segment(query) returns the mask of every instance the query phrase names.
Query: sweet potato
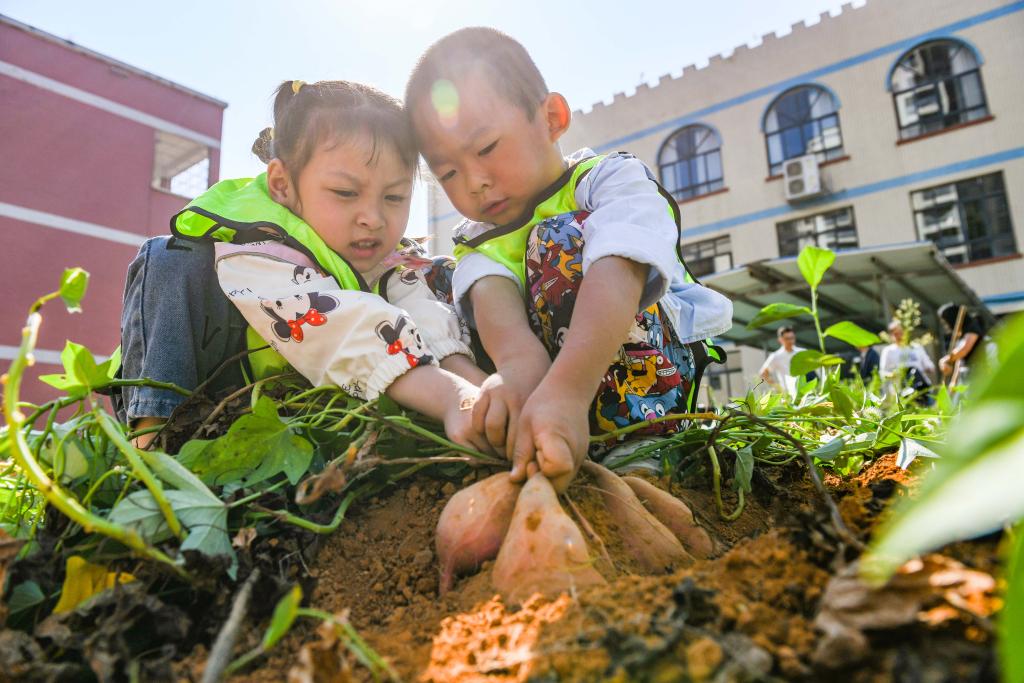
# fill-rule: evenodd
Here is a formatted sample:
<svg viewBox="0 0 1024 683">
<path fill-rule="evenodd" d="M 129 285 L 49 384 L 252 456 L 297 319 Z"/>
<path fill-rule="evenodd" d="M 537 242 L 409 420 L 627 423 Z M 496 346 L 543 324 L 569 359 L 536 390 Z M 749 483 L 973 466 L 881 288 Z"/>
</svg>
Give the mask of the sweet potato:
<svg viewBox="0 0 1024 683">
<path fill-rule="evenodd" d="M 606 468 L 591 461 L 584 461 L 583 468 L 595 481 L 597 488 L 601 491 L 611 522 L 617 526 L 623 543 L 644 569 L 654 573 L 666 572 L 691 564 L 693 560 L 670 530 L 649 512 L 644 507 L 629 485 L 620 477 Z"/>
<path fill-rule="evenodd" d="M 689 507 L 681 500 L 643 479 L 631 476 L 623 476 L 623 480 L 633 491 L 644 506 L 676 536 L 690 554 L 699 558 L 707 558 L 713 553 L 713 544 L 707 532 L 697 524 Z"/>
<path fill-rule="evenodd" d="M 442 595 L 450 589 L 456 575 L 468 572 L 478 567 L 483 562 L 496 556 L 507 531 L 521 486 L 510 482 L 508 472 L 503 472 L 480 481 L 456 493 L 446 505 L 438 521 L 435 538 L 441 573 L 439 589 Z"/>
<path fill-rule="evenodd" d="M 492 580 L 495 588 L 510 602 L 522 602 L 537 592 L 552 596 L 572 588 L 606 583 L 594 568 L 582 533 L 562 508 L 552 484 L 543 473 L 537 472 L 526 482 L 516 503 L 512 521 L 493 568 Z"/>
</svg>

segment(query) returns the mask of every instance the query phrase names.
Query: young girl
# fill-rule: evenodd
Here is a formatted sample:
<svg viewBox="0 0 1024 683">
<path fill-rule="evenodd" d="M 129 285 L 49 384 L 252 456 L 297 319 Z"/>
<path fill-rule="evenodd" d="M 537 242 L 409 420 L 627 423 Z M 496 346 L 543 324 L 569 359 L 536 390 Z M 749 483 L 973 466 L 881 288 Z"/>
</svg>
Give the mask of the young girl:
<svg viewBox="0 0 1024 683">
<path fill-rule="evenodd" d="M 485 374 L 474 365 L 466 332 L 451 306 L 439 300 L 428 287 L 423 268 L 433 265 L 402 237 L 408 217 L 417 153 L 398 101 L 368 87 L 339 80 L 307 84 L 293 80 L 279 86 L 274 103 L 274 127 L 263 132 L 253 148 L 268 167 L 258 178 L 221 181 L 171 219 L 172 237 L 148 241 L 130 268 L 122 324 L 123 371 L 126 376 L 145 376 L 194 388 L 239 347 L 272 347 L 249 355 L 249 365 L 258 379 L 290 365 L 315 385 L 335 384 L 357 398 L 372 400 L 385 393 L 401 405 L 442 421 L 451 440 L 478 448 L 487 448 L 486 440 L 473 431 L 470 410 Z M 142 426 L 164 421 L 179 400 L 159 390 L 137 389 L 124 394 L 124 416 Z M 212 284 L 227 296 L 216 296 Z"/>
</svg>

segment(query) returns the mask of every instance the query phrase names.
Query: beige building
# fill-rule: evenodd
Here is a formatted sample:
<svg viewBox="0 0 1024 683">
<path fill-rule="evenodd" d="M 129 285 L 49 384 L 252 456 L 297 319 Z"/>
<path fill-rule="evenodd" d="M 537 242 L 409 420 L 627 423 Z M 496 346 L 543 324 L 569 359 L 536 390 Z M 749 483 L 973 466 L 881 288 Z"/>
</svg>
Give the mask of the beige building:
<svg viewBox="0 0 1024 683">
<path fill-rule="evenodd" d="M 996 314 L 1024 309 L 1024 105 L 1024 2 L 1000 0 L 871 0 L 858 9 L 846 4 L 837 16 L 824 15 L 813 25 L 796 24 L 786 36 L 765 35 L 759 45 L 712 57 L 705 68 L 686 67 L 680 75 L 664 75 L 655 86 L 640 85 L 632 95 L 616 94 L 611 104 L 597 103 L 588 111 L 577 111 L 562 147 L 568 151 L 587 146 L 599 152 L 629 151 L 648 163 L 681 206 L 683 251 L 689 266 L 699 276 L 760 260 L 796 254 L 805 243 L 842 250 L 932 239 L 963 279 Z M 451 230 L 460 218 L 437 187 L 430 191 L 431 249 L 437 254 L 451 251 Z M 763 349 L 733 354 L 731 392 L 744 390 L 739 373 L 749 380 L 757 372 Z"/>
</svg>

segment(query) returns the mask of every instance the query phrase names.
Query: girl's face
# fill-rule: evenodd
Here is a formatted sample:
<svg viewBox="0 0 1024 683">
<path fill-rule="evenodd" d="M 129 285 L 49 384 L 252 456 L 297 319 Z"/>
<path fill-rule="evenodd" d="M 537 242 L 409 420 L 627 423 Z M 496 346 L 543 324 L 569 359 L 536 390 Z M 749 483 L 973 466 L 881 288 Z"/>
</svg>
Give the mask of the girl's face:
<svg viewBox="0 0 1024 683">
<path fill-rule="evenodd" d="M 414 171 L 403 164 L 400 157 L 390 144 L 379 144 L 376 158 L 371 161 L 373 140 L 367 135 L 361 134 L 323 141 L 318 146 L 294 184 L 279 159 L 273 160 L 268 168 L 268 184 L 272 196 L 311 226 L 327 245 L 346 259 L 358 272 L 369 272 L 395 249 L 405 230 L 409 213 Z"/>
</svg>

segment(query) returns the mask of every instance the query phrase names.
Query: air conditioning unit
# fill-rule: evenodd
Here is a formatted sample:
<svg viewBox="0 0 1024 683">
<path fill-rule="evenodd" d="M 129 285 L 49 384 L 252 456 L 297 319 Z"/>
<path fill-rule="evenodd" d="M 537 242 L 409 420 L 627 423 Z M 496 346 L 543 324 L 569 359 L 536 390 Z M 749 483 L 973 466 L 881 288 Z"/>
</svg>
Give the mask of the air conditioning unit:
<svg viewBox="0 0 1024 683">
<path fill-rule="evenodd" d="M 783 164 L 783 170 L 785 195 L 786 201 L 795 202 L 811 198 L 821 195 L 824 190 L 816 156 L 812 154 L 786 160 Z"/>
</svg>

